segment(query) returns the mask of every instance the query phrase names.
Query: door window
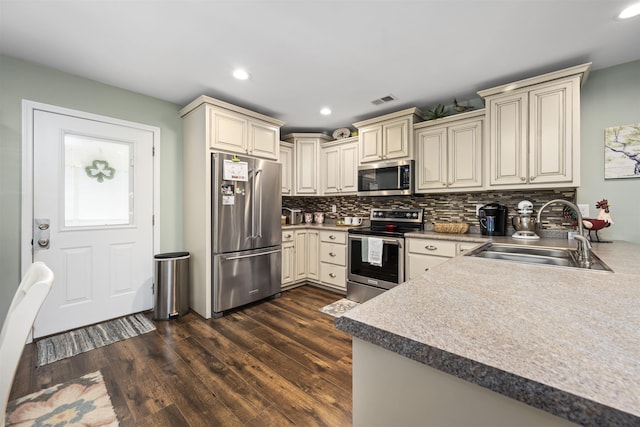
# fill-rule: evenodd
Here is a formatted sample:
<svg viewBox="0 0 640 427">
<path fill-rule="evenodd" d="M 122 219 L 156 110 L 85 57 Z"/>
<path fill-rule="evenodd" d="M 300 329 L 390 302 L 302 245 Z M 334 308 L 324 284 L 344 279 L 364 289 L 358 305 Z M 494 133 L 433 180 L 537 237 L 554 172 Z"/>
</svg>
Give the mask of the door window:
<svg viewBox="0 0 640 427">
<path fill-rule="evenodd" d="M 64 138 L 64 228 L 87 227 L 120 226 L 133 224 L 133 151 L 131 143 L 126 141 L 107 140 L 79 134 L 65 133 Z"/>
</svg>

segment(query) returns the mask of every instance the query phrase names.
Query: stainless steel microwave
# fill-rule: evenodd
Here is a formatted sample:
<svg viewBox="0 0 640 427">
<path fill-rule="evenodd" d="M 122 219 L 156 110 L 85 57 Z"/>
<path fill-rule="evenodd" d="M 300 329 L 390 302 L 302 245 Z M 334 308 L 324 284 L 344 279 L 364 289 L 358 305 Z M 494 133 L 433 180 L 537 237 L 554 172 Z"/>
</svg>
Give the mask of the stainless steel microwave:
<svg viewBox="0 0 640 427">
<path fill-rule="evenodd" d="M 403 161 L 394 161 L 363 165 L 358 168 L 358 196 L 381 196 L 404 195 L 410 195 L 414 193 L 414 160 L 405 160 Z"/>
</svg>

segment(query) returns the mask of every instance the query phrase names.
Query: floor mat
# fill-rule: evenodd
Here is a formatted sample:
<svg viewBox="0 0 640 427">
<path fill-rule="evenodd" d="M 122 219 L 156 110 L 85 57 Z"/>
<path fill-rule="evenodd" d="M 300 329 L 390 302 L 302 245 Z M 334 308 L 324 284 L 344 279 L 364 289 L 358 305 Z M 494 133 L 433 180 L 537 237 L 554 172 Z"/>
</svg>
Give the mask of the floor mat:
<svg viewBox="0 0 640 427">
<path fill-rule="evenodd" d="M 100 370 L 75 380 L 60 384 L 12 401 L 7 406 L 6 426 L 28 425 L 47 426 L 80 425 L 87 426 L 118 426 L 119 422 L 117 418 Z"/>
<path fill-rule="evenodd" d="M 113 320 L 42 339 L 36 342 L 37 348 L 37 360 L 38 366 L 44 365 L 126 339 L 146 333 L 156 329 L 152 321 L 142 314 L 142 313 L 133 315 Z"/>
<path fill-rule="evenodd" d="M 351 301 L 347 299 L 342 299 L 333 303 L 321 308 L 320 311 L 326 314 L 328 314 L 334 317 L 339 317 L 351 309 L 359 305 L 359 303 Z"/>
</svg>

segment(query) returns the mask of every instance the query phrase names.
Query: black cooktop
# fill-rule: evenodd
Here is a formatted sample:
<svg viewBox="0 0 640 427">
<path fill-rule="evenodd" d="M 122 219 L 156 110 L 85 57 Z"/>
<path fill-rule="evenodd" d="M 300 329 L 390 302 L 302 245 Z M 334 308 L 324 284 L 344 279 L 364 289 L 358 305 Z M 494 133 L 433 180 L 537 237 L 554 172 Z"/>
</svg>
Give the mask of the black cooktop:
<svg viewBox="0 0 640 427">
<path fill-rule="evenodd" d="M 423 229 L 423 213 L 422 209 L 377 209 L 373 208 L 371 212 L 370 217 L 371 226 L 367 228 L 356 228 L 347 230 L 350 234 L 380 236 L 383 237 L 403 237 L 405 233 L 409 232 L 418 231 Z"/>
</svg>

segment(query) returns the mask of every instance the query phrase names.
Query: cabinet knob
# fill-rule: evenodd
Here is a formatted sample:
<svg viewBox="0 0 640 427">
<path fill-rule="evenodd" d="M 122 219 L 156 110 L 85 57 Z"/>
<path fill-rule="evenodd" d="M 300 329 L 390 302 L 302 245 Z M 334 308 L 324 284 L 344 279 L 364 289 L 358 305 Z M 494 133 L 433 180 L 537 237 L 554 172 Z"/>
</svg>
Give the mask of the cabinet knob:
<svg viewBox="0 0 640 427">
<path fill-rule="evenodd" d="M 530 181 L 534 181 L 535 180 L 535 176 L 531 176 L 530 179 Z"/>
<path fill-rule="evenodd" d="M 336 274 L 335 273 L 331 273 L 328 275 L 332 278 L 335 278 L 336 276 Z"/>
<path fill-rule="evenodd" d="M 332 240 L 335 240 L 337 238 L 333 235 L 331 235 L 328 237 Z"/>
<path fill-rule="evenodd" d="M 335 253 L 331 252 L 328 254 L 332 257 L 335 257 L 337 255 Z"/>
<path fill-rule="evenodd" d="M 291 236 L 291 234 L 287 234 L 286 236 L 285 234 L 285 238 L 290 238 Z"/>
<path fill-rule="evenodd" d="M 444 182 L 441 183 L 443 187 L 444 186 L 448 185 Z"/>
<path fill-rule="evenodd" d="M 437 250 L 437 247 L 433 245 L 428 245 L 424 247 L 426 248 L 424 249 L 431 250 Z"/>
<path fill-rule="evenodd" d="M 526 181 L 526 177 L 523 176 L 520 178 L 522 182 Z"/>
<path fill-rule="evenodd" d="M 452 182 L 451 182 L 446 183 L 450 186 L 451 184 L 452 186 Z"/>
<path fill-rule="evenodd" d="M 425 268 L 425 271 L 428 271 L 429 269 L 430 268 Z"/>
</svg>

